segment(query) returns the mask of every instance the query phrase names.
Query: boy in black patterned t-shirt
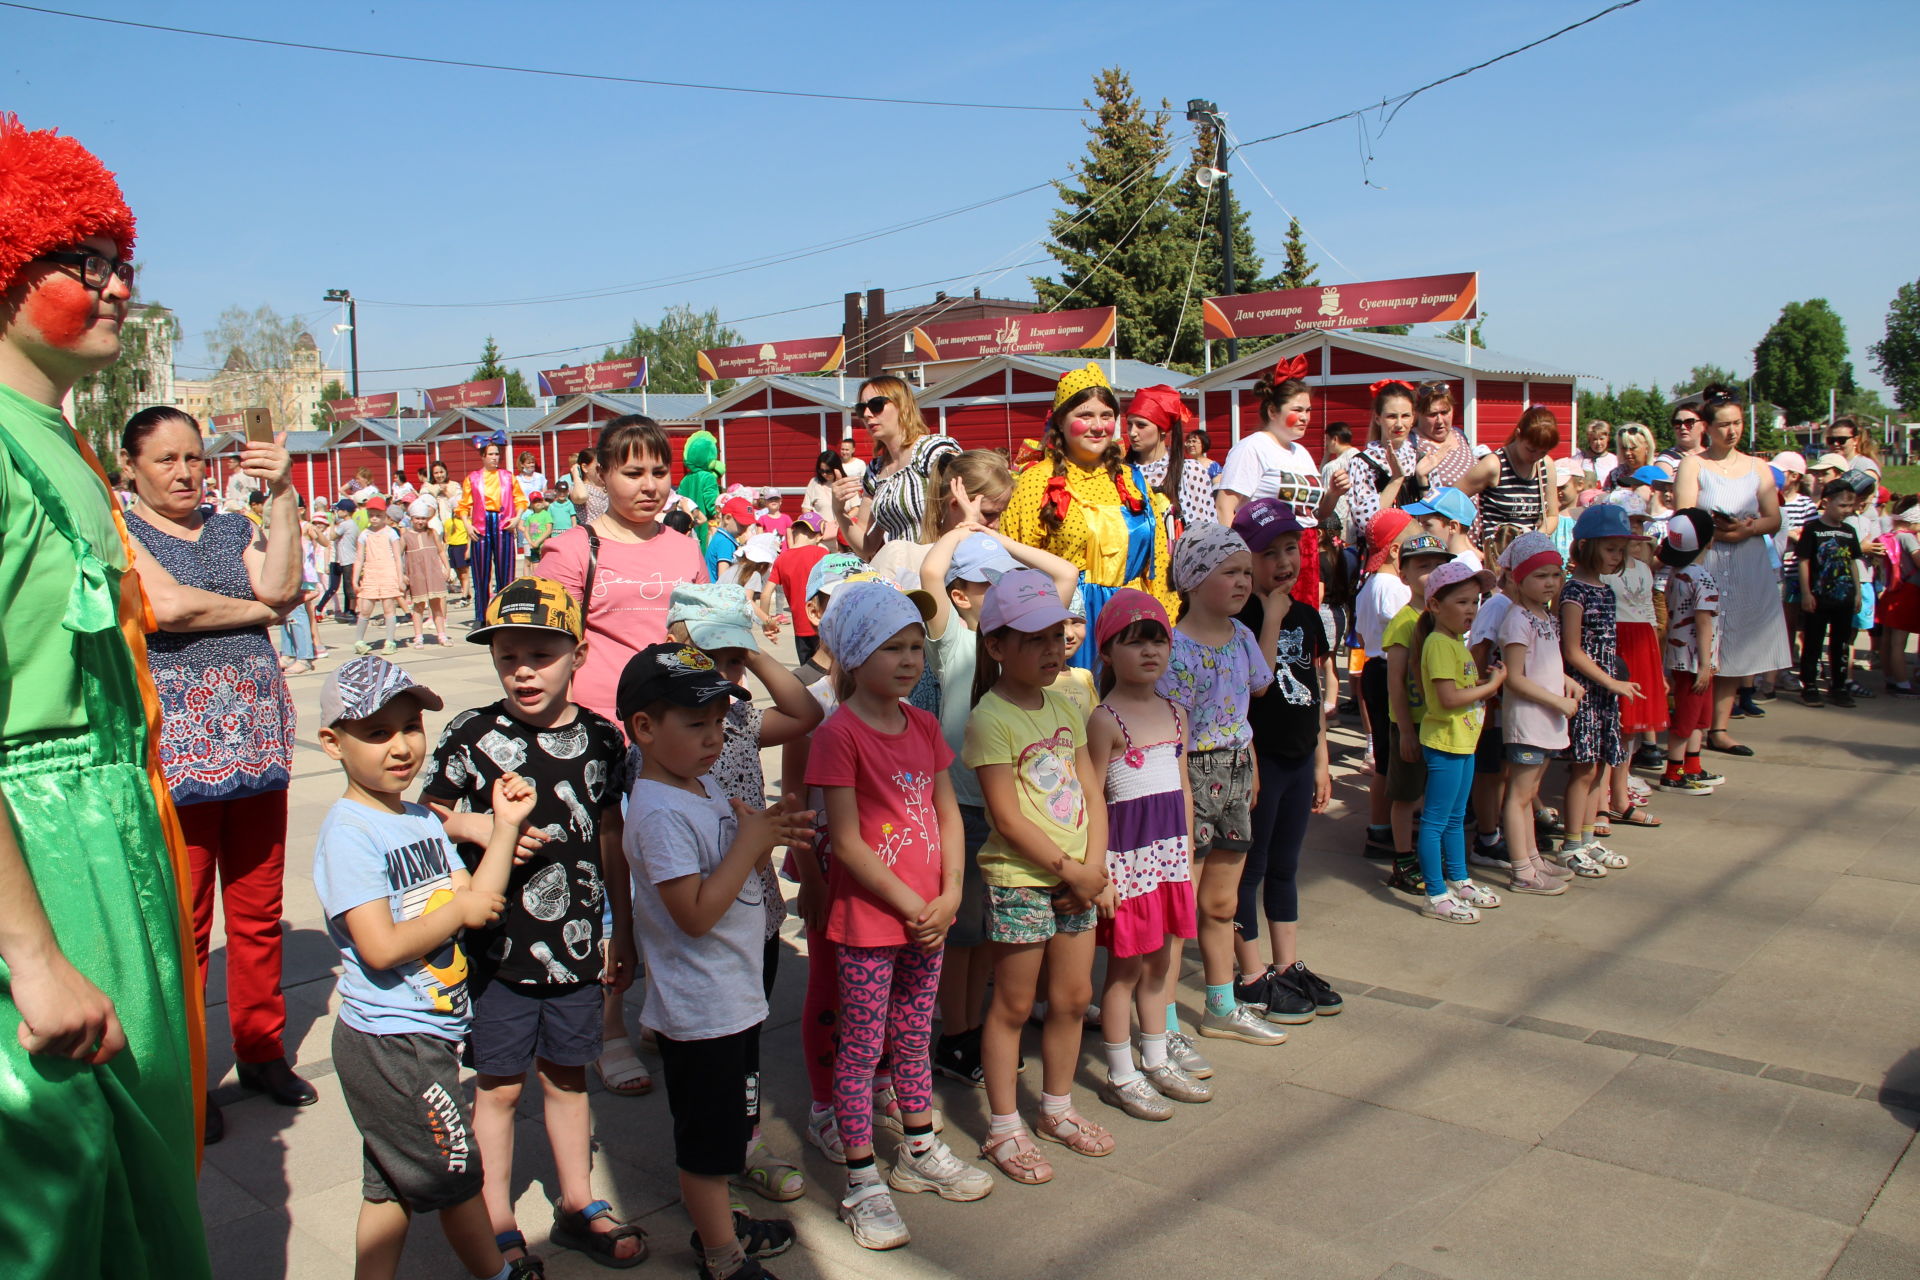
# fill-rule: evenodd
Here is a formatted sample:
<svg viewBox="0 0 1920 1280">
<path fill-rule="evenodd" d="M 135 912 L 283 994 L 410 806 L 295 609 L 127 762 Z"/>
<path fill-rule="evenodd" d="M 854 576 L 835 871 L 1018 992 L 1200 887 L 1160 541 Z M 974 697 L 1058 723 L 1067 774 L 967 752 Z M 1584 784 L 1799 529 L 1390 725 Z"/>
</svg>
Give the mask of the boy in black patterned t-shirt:
<svg viewBox="0 0 1920 1280">
<path fill-rule="evenodd" d="M 488 645 L 506 697 L 495 704 L 463 712 L 448 725 L 426 769 L 421 799 L 440 817 L 464 860 L 476 859 L 492 819 L 486 814 L 493 779 L 512 771 L 535 787 L 535 800 L 508 883 L 505 909 L 495 926 L 470 933 L 472 1020 L 467 1051 L 478 1078 L 473 1130 L 482 1156 L 486 1205 L 504 1251 L 527 1256 L 513 1213 L 511 1152 L 515 1110 L 529 1069 L 538 1067 L 560 1193 L 551 1240 L 620 1266 L 645 1252 L 639 1229 L 617 1222 L 608 1202 L 592 1197 L 586 1067 L 602 1053 L 602 987 L 625 988 L 635 970 L 620 801 L 626 789 L 624 738 L 612 722 L 570 701 L 570 683 L 586 652 L 578 605 L 558 582 L 522 577 L 490 599 L 483 625 L 468 640 Z M 611 903 L 612 935 L 603 933 L 604 908 Z"/>
</svg>

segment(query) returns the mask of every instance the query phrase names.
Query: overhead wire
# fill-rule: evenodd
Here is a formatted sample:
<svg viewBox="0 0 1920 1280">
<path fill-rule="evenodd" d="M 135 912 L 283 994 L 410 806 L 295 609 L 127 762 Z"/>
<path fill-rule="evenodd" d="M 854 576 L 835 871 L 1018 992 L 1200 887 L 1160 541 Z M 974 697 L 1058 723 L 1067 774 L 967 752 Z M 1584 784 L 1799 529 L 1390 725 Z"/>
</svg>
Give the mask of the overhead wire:
<svg viewBox="0 0 1920 1280">
<path fill-rule="evenodd" d="M 1202 209 L 1197 224 L 1193 253 L 1191 257 L 1189 275 L 1182 293 L 1182 305 L 1174 327 L 1167 355 L 1162 364 L 1170 364 L 1177 349 L 1181 327 L 1184 323 L 1184 317 L 1190 303 L 1197 271 L 1198 260 L 1205 235 L 1209 229 L 1208 220 L 1214 195 L 1213 186 L 1209 186 L 1205 192 Z"/>
<path fill-rule="evenodd" d="M 883 105 L 1058 113 L 1081 113 L 1084 107 L 929 100 L 678 81 L 505 64 L 351 48 L 214 31 L 132 20 L 0 0 L 0 7 L 70 19 L 207 39 L 288 49 L 435 66 L 588 81 L 748 95 L 758 95 Z"/>
<path fill-rule="evenodd" d="M 1230 130 L 1224 130 L 1232 153 L 1238 156 L 1242 165 L 1260 188 L 1291 222 L 1299 222 L 1304 236 L 1329 260 L 1350 274 L 1354 274 L 1354 270 L 1338 258 L 1312 231 L 1305 222 L 1297 217 L 1277 196 L 1246 157 L 1239 152 L 1240 145 Z"/>
</svg>

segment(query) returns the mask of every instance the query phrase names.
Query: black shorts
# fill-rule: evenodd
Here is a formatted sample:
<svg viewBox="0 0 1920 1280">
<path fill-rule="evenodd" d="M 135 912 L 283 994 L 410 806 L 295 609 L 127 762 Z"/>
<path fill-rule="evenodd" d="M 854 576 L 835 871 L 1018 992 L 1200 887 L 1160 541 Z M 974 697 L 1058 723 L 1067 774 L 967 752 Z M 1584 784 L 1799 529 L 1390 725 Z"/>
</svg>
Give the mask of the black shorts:
<svg viewBox="0 0 1920 1280">
<path fill-rule="evenodd" d="M 448 547 L 449 563 L 451 567 L 457 571 L 467 569 L 469 565 L 469 548 L 467 543 Z"/>
<path fill-rule="evenodd" d="M 1374 759 L 1374 772 L 1383 777 L 1389 773 L 1389 745 L 1390 709 L 1388 683 L 1387 660 L 1383 657 L 1369 656 L 1362 669 L 1360 682 L 1361 698 L 1368 711 L 1369 729 Z"/>
<path fill-rule="evenodd" d="M 1476 776 L 1498 775 L 1504 771 L 1506 765 L 1503 728 L 1492 715 L 1483 720 L 1482 730 L 1476 746 L 1474 771 Z"/>
<path fill-rule="evenodd" d="M 677 1168 L 695 1175 L 728 1176 L 742 1171 L 748 1144 L 759 1118 L 758 1078 L 760 1025 L 741 1032 L 707 1040 L 674 1040 L 663 1034 L 657 1036 L 673 1126 Z"/>
<path fill-rule="evenodd" d="M 481 1194 L 481 1162 L 459 1078 L 459 1043 L 428 1034 L 371 1035 L 337 1021 L 332 1036 L 332 1059 L 351 1116 L 363 1139 L 363 1200 L 400 1203 L 413 1212 L 430 1212 L 459 1205 Z"/>
<path fill-rule="evenodd" d="M 539 1060 L 556 1066 L 585 1067 L 601 1055 L 603 1029 L 602 986 L 593 982 L 546 995 L 541 987 L 520 987 L 496 981 L 487 984 L 475 994 L 468 1043 L 468 1063 L 483 1075 L 521 1077 Z"/>
</svg>

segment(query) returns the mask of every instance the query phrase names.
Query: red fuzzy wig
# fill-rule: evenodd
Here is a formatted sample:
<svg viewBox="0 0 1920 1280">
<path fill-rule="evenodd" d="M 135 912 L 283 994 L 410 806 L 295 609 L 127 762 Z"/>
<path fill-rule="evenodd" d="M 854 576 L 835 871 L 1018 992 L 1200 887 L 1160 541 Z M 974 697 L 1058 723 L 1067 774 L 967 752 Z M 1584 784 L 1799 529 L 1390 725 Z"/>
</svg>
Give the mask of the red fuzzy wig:
<svg viewBox="0 0 1920 1280">
<path fill-rule="evenodd" d="M 27 131 L 12 113 L 0 112 L 0 293 L 11 287 L 21 268 L 39 255 L 97 235 L 113 240 L 122 259 L 130 255 L 135 240 L 135 220 L 112 173 L 79 142 L 51 130 Z"/>
</svg>

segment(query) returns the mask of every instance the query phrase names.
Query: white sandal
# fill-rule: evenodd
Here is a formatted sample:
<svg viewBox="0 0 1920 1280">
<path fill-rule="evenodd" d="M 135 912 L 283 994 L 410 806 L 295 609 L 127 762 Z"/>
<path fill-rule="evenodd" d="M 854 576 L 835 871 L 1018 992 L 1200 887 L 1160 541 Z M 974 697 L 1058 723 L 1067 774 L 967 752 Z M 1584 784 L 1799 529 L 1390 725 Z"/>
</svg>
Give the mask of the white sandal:
<svg viewBox="0 0 1920 1280">
<path fill-rule="evenodd" d="M 636 1057 L 630 1039 L 625 1036 L 604 1041 L 602 1055 L 596 1060 L 595 1069 L 608 1092 L 621 1096 L 639 1096 L 650 1092 L 653 1087 L 653 1080 L 645 1065 Z"/>
</svg>

